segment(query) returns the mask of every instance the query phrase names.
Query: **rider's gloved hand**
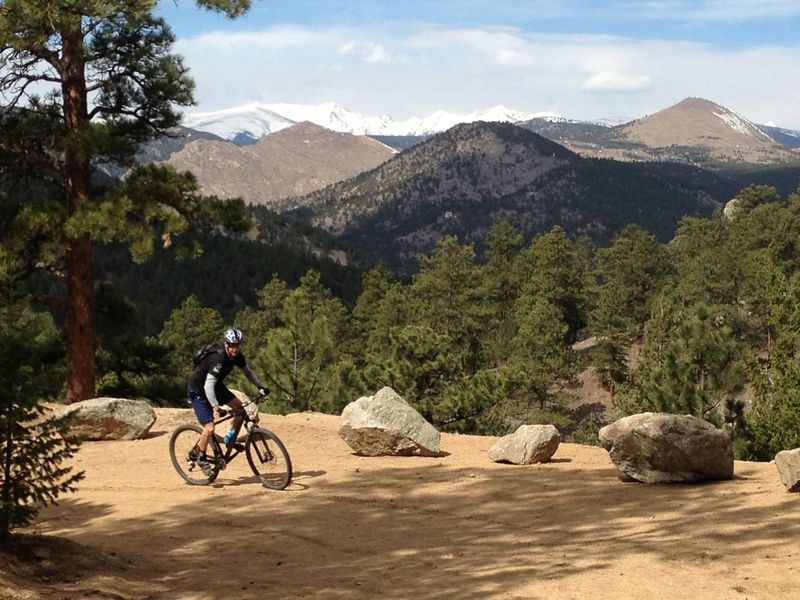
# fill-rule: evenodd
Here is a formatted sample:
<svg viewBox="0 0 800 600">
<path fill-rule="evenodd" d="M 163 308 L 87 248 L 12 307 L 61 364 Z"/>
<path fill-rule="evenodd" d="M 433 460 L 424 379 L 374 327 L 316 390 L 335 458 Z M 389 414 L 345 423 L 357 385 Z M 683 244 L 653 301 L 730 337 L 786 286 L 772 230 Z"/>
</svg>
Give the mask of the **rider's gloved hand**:
<svg viewBox="0 0 800 600">
<path fill-rule="evenodd" d="M 259 388 L 259 395 L 263 397 L 267 396 L 269 394 L 269 390 L 265 388 L 261 387 L 263 388 Z"/>
</svg>

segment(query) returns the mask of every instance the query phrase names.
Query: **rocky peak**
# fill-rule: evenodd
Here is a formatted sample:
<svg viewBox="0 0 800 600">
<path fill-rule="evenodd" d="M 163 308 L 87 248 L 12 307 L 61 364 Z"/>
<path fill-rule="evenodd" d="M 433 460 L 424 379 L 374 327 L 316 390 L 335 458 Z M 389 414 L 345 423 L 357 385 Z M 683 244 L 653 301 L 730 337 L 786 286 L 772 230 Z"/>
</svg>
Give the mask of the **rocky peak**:
<svg viewBox="0 0 800 600">
<path fill-rule="evenodd" d="M 687 146 L 721 148 L 769 148 L 775 145 L 774 141 L 753 123 L 722 106 L 708 100 L 691 97 L 656 113 L 634 121 L 620 127 L 621 133 L 630 141 L 644 144 L 651 147 Z"/>
</svg>

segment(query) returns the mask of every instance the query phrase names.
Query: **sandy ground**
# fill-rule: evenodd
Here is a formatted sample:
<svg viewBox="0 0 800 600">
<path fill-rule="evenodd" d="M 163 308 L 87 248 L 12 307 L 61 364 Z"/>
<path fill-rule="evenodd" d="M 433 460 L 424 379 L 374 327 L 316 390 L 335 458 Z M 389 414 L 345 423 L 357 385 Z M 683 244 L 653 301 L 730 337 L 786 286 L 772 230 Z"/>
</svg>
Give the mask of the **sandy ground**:
<svg viewBox="0 0 800 600">
<path fill-rule="evenodd" d="M 444 434 L 442 458 L 356 457 L 337 435 L 338 417 L 308 413 L 279 417 L 262 415 L 262 422 L 284 440 L 295 464 L 295 480 L 286 491 L 268 491 L 255 481 L 241 456 L 209 487 L 188 487 L 176 475 L 168 458 L 168 434 L 177 424 L 192 418 L 189 410 L 161 409 L 149 437 L 141 441 L 84 443 L 74 462 L 87 475 L 77 491 L 41 513 L 39 524 L 26 532 L 46 536 L 38 545 L 14 554 L 0 553 L 0 597 L 18 599 L 141 599 L 389 598 L 650 599 L 800 599 L 800 495 L 787 493 L 773 464 L 736 462 L 734 480 L 706 485 L 649 485 L 622 481 L 603 449 L 562 443 L 551 463 L 531 466 L 495 465 L 485 455 L 495 438 Z"/>
</svg>

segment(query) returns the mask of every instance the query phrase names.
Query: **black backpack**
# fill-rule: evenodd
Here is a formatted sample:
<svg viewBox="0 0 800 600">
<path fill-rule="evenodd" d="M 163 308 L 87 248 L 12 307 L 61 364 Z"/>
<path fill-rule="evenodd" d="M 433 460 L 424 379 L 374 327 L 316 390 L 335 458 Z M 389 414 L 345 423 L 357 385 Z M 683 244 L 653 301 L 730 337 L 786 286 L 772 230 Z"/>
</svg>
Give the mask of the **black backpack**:
<svg viewBox="0 0 800 600">
<path fill-rule="evenodd" d="M 222 346 L 218 343 L 212 343 L 204 346 L 195 352 L 193 356 L 193 366 L 196 367 L 209 355 L 215 352 L 222 350 Z"/>
</svg>

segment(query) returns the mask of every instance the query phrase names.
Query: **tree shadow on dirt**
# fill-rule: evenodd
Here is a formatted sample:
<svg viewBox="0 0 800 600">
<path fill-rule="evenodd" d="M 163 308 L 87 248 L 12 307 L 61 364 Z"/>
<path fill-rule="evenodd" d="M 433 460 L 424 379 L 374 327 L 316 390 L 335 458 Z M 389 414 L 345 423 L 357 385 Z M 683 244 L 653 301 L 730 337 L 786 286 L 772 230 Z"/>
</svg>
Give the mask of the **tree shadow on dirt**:
<svg viewBox="0 0 800 600">
<path fill-rule="evenodd" d="M 251 485 L 265 487 L 259 479 L 254 475 L 248 476 L 241 476 L 234 479 L 219 479 L 211 485 L 216 488 L 235 487 L 247 485 Z M 311 479 L 323 476 L 328 472 L 324 471 L 300 471 L 293 473 L 292 481 L 286 489 L 289 491 L 295 491 L 310 487 L 304 483 L 299 483 L 307 479 Z"/>
<path fill-rule="evenodd" d="M 321 476 L 304 488 L 244 497 L 226 492 L 217 501 L 200 500 L 189 490 L 167 510 L 141 518 L 107 520 L 91 525 L 92 535 L 101 540 L 123 535 L 134 547 L 151 547 L 157 555 L 137 558 L 151 571 L 152 598 L 213 597 L 216 591 L 209 588 L 208 562 L 226 566 L 220 590 L 232 589 L 240 599 L 269 597 L 386 598 L 463 598 L 509 595 L 535 580 L 556 580 L 592 571 L 602 571 L 627 555 L 649 555 L 674 566 L 688 561 L 709 562 L 721 556 L 767 552 L 776 544 L 792 544 L 800 532 L 790 499 L 759 506 L 757 502 L 742 503 L 742 494 L 771 494 L 757 477 L 703 485 L 653 485 L 621 482 L 614 467 L 587 466 L 575 461 L 520 467 L 487 463 L 478 467 L 450 467 L 445 460 L 403 458 L 372 464 L 354 456 L 354 468 L 331 481 Z"/>
</svg>

